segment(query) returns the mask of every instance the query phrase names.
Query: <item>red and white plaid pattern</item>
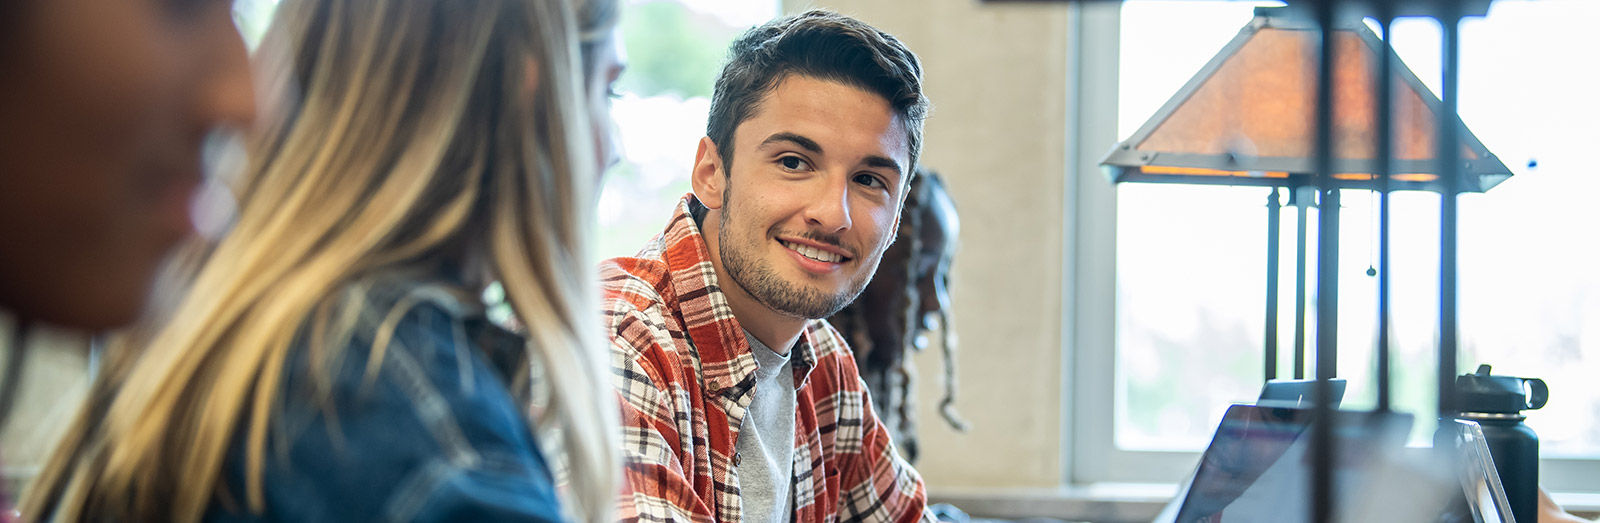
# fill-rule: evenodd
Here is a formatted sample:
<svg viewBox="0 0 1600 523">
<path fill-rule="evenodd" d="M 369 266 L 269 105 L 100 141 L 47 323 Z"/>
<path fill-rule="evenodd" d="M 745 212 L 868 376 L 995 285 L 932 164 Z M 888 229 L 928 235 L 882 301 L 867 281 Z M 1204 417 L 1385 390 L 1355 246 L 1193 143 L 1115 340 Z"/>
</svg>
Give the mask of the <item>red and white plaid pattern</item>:
<svg viewBox="0 0 1600 523">
<path fill-rule="evenodd" d="M 637 257 L 611 259 L 602 264 L 605 315 L 611 343 L 613 380 L 622 408 L 625 474 L 618 515 L 625 521 L 712 523 L 742 520 L 735 440 L 753 396 L 756 364 L 747 341 L 718 284 L 708 249 L 690 212 L 691 194 L 683 199 L 664 233 L 653 240 Z M 927 511 L 923 481 L 896 453 L 887 430 L 877 419 L 846 343 L 825 321 L 808 321 L 795 351 L 796 427 L 792 488 L 795 523 L 935 521 Z"/>
</svg>

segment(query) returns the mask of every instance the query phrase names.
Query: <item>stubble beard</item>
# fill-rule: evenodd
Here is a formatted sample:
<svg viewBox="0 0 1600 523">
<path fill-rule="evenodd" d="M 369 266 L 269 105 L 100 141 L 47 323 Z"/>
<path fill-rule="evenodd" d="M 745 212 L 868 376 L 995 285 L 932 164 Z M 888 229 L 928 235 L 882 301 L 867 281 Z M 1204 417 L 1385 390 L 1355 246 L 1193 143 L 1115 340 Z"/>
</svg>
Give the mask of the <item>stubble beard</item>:
<svg viewBox="0 0 1600 523">
<path fill-rule="evenodd" d="M 875 257 L 865 269 L 841 292 L 830 295 L 805 285 L 787 281 L 768 263 L 761 260 L 758 253 L 766 238 L 735 238 L 730 224 L 736 221 L 733 214 L 734 206 L 730 188 L 723 191 L 724 210 L 719 216 L 718 249 L 726 276 L 760 304 L 771 310 L 790 317 L 801 319 L 822 319 L 832 316 L 859 296 L 875 272 L 878 261 Z"/>
</svg>

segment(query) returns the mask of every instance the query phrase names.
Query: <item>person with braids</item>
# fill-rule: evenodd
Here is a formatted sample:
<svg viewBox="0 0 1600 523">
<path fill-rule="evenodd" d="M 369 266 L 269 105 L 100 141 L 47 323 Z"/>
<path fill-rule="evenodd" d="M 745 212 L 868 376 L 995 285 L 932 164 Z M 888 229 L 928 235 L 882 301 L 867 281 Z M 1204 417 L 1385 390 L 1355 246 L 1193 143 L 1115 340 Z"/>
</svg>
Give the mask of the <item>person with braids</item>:
<svg viewBox="0 0 1600 523">
<path fill-rule="evenodd" d="M 956 339 L 950 319 L 949 279 L 960 227 L 959 217 L 941 176 L 931 171 L 920 168 L 911 184 L 896 239 L 886 251 L 876 273 L 858 298 L 828 319 L 850 345 L 874 407 L 908 461 L 915 464 L 920 452 L 916 435 L 915 368 L 907 357 L 908 352 L 927 348 L 929 332 L 937 329 L 942 333 L 941 346 L 945 360 L 944 375 L 945 394 L 939 409 L 946 423 L 960 432 L 968 427 L 955 410 L 955 363 Z"/>
<path fill-rule="evenodd" d="M 692 194 L 685 196 L 663 231 L 635 257 L 615 258 L 602 264 L 603 308 L 612 347 L 613 382 L 622 403 L 625 486 L 619 509 L 622 521 L 822 523 L 832 521 L 931 521 L 922 480 L 898 454 L 886 428 L 877 418 L 845 341 L 825 320 L 861 293 L 893 239 L 917 161 L 926 109 L 920 60 L 895 38 L 856 19 L 825 11 L 810 11 L 757 26 L 735 40 L 714 89 L 706 137 L 701 139 L 691 175 Z"/>
<path fill-rule="evenodd" d="M 257 53 L 265 120 L 247 140 L 248 162 L 233 188 L 240 205 L 231 229 L 207 250 L 174 308 L 135 351 L 108 360 L 78 418 L 24 500 L 23 517 L 37 521 L 610 521 L 619 473 L 617 417 L 592 312 L 596 296 L 590 247 L 597 169 L 609 160 L 607 135 L 590 121 L 604 117 L 608 87 L 620 68 L 612 39 L 618 0 L 283 0 Z M 489 321 L 483 291 L 498 282 L 521 335 Z M 204 10 L 218 32 L 227 25 L 227 1 Z"/>
</svg>

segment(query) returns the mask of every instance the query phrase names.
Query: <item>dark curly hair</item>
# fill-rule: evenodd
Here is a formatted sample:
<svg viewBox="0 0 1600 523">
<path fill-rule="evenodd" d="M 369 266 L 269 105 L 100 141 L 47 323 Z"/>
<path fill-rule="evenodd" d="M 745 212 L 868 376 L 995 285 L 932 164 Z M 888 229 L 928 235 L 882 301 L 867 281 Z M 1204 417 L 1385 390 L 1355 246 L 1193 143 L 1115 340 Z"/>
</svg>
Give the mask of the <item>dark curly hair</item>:
<svg viewBox="0 0 1600 523">
<path fill-rule="evenodd" d="M 715 143 L 726 169 L 731 168 L 735 128 L 754 113 L 761 100 L 783 80 L 794 75 L 838 82 L 876 94 L 887 100 L 908 131 L 909 173 L 915 168 L 921 147 L 923 124 L 929 105 L 922 91 L 922 69 L 918 58 L 896 38 L 857 19 L 824 10 L 811 10 L 793 16 L 781 18 L 749 30 L 731 44 L 726 62 L 715 84 L 706 135 Z"/>
</svg>

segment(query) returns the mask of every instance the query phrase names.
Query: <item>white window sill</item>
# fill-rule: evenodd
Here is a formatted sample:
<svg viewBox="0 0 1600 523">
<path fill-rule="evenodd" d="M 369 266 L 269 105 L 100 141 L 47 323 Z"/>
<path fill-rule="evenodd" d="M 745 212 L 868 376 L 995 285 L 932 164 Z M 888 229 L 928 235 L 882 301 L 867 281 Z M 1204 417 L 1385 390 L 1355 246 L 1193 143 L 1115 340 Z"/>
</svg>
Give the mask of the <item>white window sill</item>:
<svg viewBox="0 0 1600 523">
<path fill-rule="evenodd" d="M 1045 517 L 1071 521 L 1086 521 L 1094 523 L 1149 523 L 1177 492 L 1174 484 L 1100 483 L 1052 488 L 1001 488 L 929 489 L 929 503 L 949 503 L 977 518 L 1016 519 Z"/>
<path fill-rule="evenodd" d="M 1600 492 L 1550 492 L 1551 498 L 1569 512 L 1580 516 L 1592 519 L 1600 515 Z"/>
<path fill-rule="evenodd" d="M 977 518 L 1012 519 L 1047 518 L 1098 523 L 1149 523 L 1177 492 L 1174 484 L 1101 483 L 1053 488 L 999 488 L 929 489 L 929 503 L 949 503 Z M 1552 499 L 1570 512 L 1589 519 L 1600 515 L 1600 492 L 1551 492 Z"/>
</svg>

